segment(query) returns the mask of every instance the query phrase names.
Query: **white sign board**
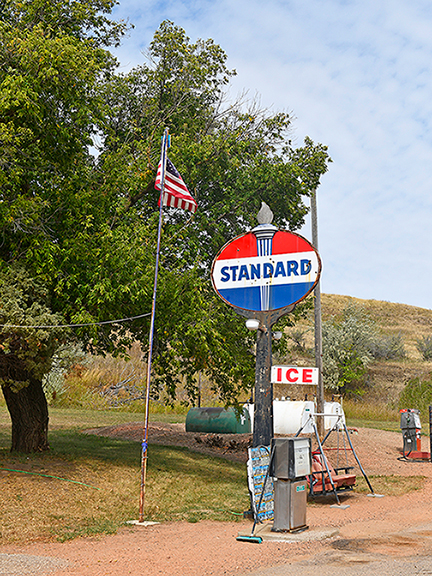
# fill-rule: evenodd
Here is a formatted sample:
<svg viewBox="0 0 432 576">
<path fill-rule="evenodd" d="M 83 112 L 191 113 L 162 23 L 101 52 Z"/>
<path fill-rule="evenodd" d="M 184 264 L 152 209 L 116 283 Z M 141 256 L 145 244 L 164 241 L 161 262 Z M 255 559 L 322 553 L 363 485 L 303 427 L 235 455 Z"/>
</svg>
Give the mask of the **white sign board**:
<svg viewBox="0 0 432 576">
<path fill-rule="evenodd" d="M 306 385 L 317 385 L 319 373 L 318 368 L 312 367 L 282 366 L 272 366 L 271 373 L 271 383 Z"/>
</svg>

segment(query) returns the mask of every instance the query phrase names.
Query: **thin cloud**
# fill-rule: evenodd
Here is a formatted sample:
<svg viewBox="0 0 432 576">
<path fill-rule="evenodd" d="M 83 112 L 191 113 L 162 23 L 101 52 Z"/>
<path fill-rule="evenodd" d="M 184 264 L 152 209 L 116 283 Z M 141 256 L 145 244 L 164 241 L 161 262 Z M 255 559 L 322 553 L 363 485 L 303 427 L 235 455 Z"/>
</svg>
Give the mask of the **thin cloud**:
<svg viewBox="0 0 432 576">
<path fill-rule="evenodd" d="M 299 146 L 306 135 L 327 145 L 334 162 L 322 180 L 318 193 L 319 229 L 319 248 L 323 262 L 322 289 L 327 292 L 406 303 L 432 308 L 432 298 L 425 287 L 432 282 L 432 267 L 429 263 L 432 163 L 432 34 L 432 4 L 425 0 L 384 0 L 378 3 L 374 0 L 298 0 L 200 1 L 139 2 L 135 0 L 121 0 L 114 16 L 129 19 L 136 26 L 117 54 L 124 70 L 143 62 L 142 53 L 162 20 L 169 19 L 183 27 L 192 40 L 211 37 L 227 52 L 229 66 L 238 72 L 231 89 L 233 94 L 247 90 L 253 95 L 259 92 L 263 106 L 292 111 L 296 118 L 294 135 Z"/>
</svg>

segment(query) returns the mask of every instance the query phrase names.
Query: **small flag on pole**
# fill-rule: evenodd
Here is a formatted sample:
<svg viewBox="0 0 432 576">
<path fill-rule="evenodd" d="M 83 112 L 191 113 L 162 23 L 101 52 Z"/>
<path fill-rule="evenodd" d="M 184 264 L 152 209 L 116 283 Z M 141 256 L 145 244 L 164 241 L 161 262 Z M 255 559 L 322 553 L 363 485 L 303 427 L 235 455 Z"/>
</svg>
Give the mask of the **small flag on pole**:
<svg viewBox="0 0 432 576">
<path fill-rule="evenodd" d="M 197 210 L 197 206 L 196 202 L 188 190 L 181 176 L 172 163 L 167 157 L 166 162 L 166 168 L 164 181 L 163 200 L 163 206 L 178 208 L 185 210 L 188 210 L 193 213 Z M 156 190 L 161 190 L 162 182 L 162 160 L 158 167 L 155 185 Z"/>
</svg>

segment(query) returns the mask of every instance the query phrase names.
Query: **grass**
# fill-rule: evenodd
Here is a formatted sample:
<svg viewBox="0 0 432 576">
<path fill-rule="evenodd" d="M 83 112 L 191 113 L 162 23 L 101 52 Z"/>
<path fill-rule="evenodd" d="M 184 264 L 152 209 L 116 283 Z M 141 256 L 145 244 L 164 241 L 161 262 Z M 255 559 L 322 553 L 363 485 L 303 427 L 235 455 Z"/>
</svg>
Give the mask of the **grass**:
<svg viewBox="0 0 432 576">
<path fill-rule="evenodd" d="M 0 450 L 0 476 L 2 483 L 0 506 L 2 513 L 1 543 L 21 543 L 39 539 L 63 541 L 81 536 L 114 533 L 128 520 L 137 518 L 140 481 L 140 443 L 82 434 L 74 430 L 61 428 L 52 431 L 50 436 L 51 452 L 27 456 L 8 453 L 5 447 Z M 242 517 L 242 512 L 249 506 L 245 466 L 220 459 L 202 456 L 177 447 L 151 446 L 149 453 L 145 513 L 146 520 L 173 521 L 183 520 L 195 522 L 205 518 L 213 520 L 231 520 Z"/>
<path fill-rule="evenodd" d="M 365 427 L 391 431 L 400 431 L 400 416 L 398 410 L 392 408 L 382 402 L 369 402 L 365 401 L 359 402 L 355 402 L 351 400 L 343 400 L 343 407 L 348 426 L 357 427 Z"/>
<path fill-rule="evenodd" d="M 390 475 L 388 476 L 380 475 L 369 477 L 370 482 L 376 494 L 381 494 L 389 496 L 401 496 L 407 493 L 423 489 L 427 477 L 421 475 L 417 476 L 408 476 Z M 370 490 L 364 478 L 362 477 L 357 477 L 355 491 L 361 493 L 370 493 Z"/>
<path fill-rule="evenodd" d="M 125 423 L 134 419 L 130 413 L 111 411 L 91 411 L 72 409 L 51 409 L 50 452 L 28 455 L 12 454 L 8 451 L 10 442 L 9 419 L 5 409 L 0 408 L 0 477 L 2 485 L 0 504 L 2 515 L 0 543 L 17 544 L 37 540 L 48 541 L 53 540 L 64 541 L 79 537 L 114 533 L 129 520 L 137 518 L 140 487 L 140 444 L 135 442 L 81 433 L 81 429 Z M 156 446 L 150 446 L 146 487 L 145 520 L 165 522 L 185 521 L 196 522 L 205 519 L 220 521 L 232 521 L 243 517 L 243 511 L 249 508 L 249 498 L 244 465 L 191 452 L 184 448 Z M 376 493 L 397 496 L 423 488 L 425 476 L 371 476 L 370 480 Z M 358 420 L 361 427 L 366 424 L 387 429 L 396 422 Z M 370 492 L 363 477 L 358 477 L 356 491 L 362 493 Z M 185 417 L 179 415 L 164 415 L 177 420 Z M 151 417 L 160 420 L 162 415 L 158 414 Z"/>
</svg>

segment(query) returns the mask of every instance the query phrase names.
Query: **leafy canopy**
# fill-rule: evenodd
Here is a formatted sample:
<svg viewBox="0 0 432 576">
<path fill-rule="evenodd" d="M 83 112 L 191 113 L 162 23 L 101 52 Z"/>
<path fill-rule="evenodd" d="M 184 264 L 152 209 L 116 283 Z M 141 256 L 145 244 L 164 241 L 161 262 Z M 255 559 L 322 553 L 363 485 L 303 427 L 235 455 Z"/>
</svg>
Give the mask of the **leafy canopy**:
<svg viewBox="0 0 432 576">
<path fill-rule="evenodd" d="M 168 125 L 173 139 L 170 156 L 198 203 L 198 212 L 193 216 L 180 210 L 165 209 L 155 339 L 155 394 L 164 387 L 172 397 L 179 380 L 184 376 L 192 398 L 196 393 L 197 372 L 207 372 L 223 400 L 233 402 L 240 389 L 252 386 L 254 368 L 253 341 L 242 320 L 213 293 L 209 278 L 211 262 L 223 243 L 252 227 L 262 201 L 270 205 L 275 215 L 275 224 L 295 230 L 302 225 L 307 209 L 302 199 L 317 187 L 330 162 L 326 147 L 306 138 L 303 146 L 295 149 L 290 141 L 291 117 L 285 113 L 274 113 L 244 99 L 228 101 L 225 89 L 235 72 L 227 69 L 225 52 L 211 40 L 190 41 L 184 30 L 168 21 L 162 23 L 149 46 L 145 62 L 127 74 L 116 73 L 113 58 L 107 48 L 118 42 L 126 24 L 112 22 L 108 17 L 114 3 L 110 0 L 27 1 L 3 0 L 0 22 L 0 233 L 0 272 L 19 265 L 32 281 L 45 287 L 49 311 L 66 322 L 93 322 L 141 314 L 151 309 L 158 210 L 154 183 L 163 129 Z M 93 350 L 120 352 L 135 338 L 147 346 L 148 320 L 136 320 L 126 325 L 85 327 L 74 334 Z M 88 150 L 97 141 L 101 142 L 96 158 Z"/>
</svg>

